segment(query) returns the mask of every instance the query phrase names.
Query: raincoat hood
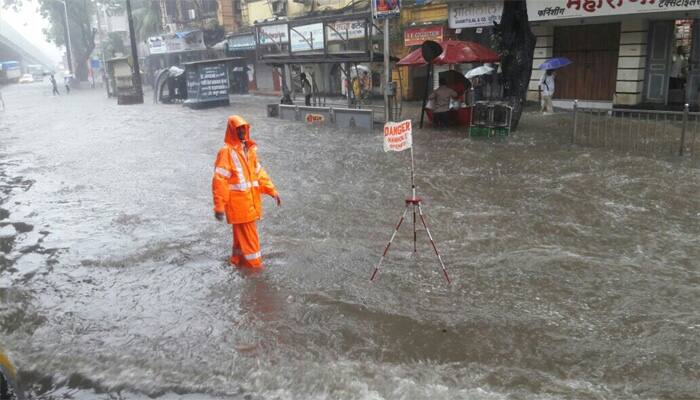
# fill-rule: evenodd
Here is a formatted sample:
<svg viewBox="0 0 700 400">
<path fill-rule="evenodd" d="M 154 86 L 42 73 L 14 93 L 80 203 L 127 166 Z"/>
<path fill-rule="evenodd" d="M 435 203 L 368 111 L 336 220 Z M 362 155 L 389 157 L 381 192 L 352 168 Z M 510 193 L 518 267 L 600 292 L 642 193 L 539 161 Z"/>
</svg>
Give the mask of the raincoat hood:
<svg viewBox="0 0 700 400">
<path fill-rule="evenodd" d="M 245 119 L 237 115 L 233 115 L 228 117 L 227 126 L 224 142 L 232 146 L 237 146 L 242 144 L 236 132 L 238 127 L 244 127 L 245 131 L 244 137 L 250 147 L 253 143 L 250 139 L 250 126 Z"/>
</svg>

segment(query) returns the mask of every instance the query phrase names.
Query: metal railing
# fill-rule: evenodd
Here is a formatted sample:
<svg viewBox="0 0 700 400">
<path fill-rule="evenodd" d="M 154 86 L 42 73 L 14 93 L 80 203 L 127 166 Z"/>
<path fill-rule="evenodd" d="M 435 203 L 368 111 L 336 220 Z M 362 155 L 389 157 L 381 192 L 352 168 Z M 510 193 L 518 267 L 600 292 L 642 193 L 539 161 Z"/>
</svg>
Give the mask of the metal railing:
<svg viewBox="0 0 700 400">
<path fill-rule="evenodd" d="M 571 143 L 584 146 L 609 148 L 615 150 L 654 154 L 687 155 L 695 156 L 700 149 L 700 140 L 696 140 L 700 130 L 700 112 L 689 112 L 689 105 L 685 104 L 684 111 L 666 111 L 622 109 L 586 109 L 578 106 L 578 101 L 574 101 L 572 120 Z"/>
</svg>

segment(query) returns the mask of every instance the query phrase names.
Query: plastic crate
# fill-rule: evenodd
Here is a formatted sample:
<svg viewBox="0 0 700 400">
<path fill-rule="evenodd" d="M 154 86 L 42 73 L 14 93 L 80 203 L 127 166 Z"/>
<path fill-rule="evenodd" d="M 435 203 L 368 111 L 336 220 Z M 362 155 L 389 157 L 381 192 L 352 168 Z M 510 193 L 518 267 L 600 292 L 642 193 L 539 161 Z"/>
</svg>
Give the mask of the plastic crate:
<svg viewBox="0 0 700 400">
<path fill-rule="evenodd" d="M 472 126 L 469 130 L 469 136 L 472 137 L 487 137 L 491 136 L 491 128 L 485 127 L 476 126 Z"/>
<path fill-rule="evenodd" d="M 472 126 L 469 130 L 469 136 L 475 138 L 501 137 L 507 137 L 509 134 L 509 128 L 492 128 L 486 127 Z"/>
<path fill-rule="evenodd" d="M 506 127 L 497 127 L 493 129 L 494 133 L 494 136 L 505 137 L 506 137 L 509 135 L 510 129 Z"/>
</svg>

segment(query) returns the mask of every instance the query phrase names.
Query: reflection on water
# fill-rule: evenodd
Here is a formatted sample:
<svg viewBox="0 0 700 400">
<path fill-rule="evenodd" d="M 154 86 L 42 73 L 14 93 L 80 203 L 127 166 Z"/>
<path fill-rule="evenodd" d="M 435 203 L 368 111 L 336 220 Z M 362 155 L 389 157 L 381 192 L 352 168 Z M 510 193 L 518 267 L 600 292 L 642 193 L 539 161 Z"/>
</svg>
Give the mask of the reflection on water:
<svg viewBox="0 0 700 400">
<path fill-rule="evenodd" d="M 408 154 L 383 154 L 379 135 L 330 130 L 264 118 L 265 98 L 235 97 L 233 107 L 196 111 L 168 105 L 116 106 L 101 93 L 84 91 L 57 100 L 36 89 L 10 87 L 2 93 L 11 105 L 0 123 L 0 340 L 8 347 L 33 391 L 46 397 L 107 398 L 116 392 L 131 400 L 161 395 L 184 398 L 502 399 L 697 398 L 700 345 L 699 285 L 700 231 L 699 169 L 696 160 L 656 159 L 565 146 L 560 138 L 561 120 L 525 115 L 521 132 L 504 142 L 472 141 L 459 132 L 416 132 L 417 185 L 430 226 L 454 283 L 446 285 L 423 230 L 419 230 L 418 253 L 413 255 L 411 226 L 403 226 L 375 283 L 368 279 L 408 195 Z M 260 226 L 266 269 L 254 275 L 226 264 L 231 243 L 229 229 L 211 217 L 210 186 L 213 158 L 222 140 L 225 117 L 234 111 L 250 119 L 262 162 L 282 193 L 284 204 L 278 210 L 266 199 L 266 215 Z M 43 118 L 30 117 L 38 105 L 46 112 Z"/>
</svg>

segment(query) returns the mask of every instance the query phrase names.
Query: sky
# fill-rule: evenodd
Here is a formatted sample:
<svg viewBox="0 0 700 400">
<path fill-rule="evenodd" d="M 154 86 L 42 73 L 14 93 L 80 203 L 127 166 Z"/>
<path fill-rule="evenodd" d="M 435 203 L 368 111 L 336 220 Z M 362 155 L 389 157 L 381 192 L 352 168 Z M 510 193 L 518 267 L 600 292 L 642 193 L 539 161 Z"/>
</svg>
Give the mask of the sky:
<svg viewBox="0 0 700 400">
<path fill-rule="evenodd" d="M 10 9 L 4 9 L 0 8 L 0 15 L 1 23 L 6 23 L 11 26 L 20 33 L 54 62 L 60 62 L 64 50 L 47 41 L 42 29 L 48 27 L 48 21 L 42 18 L 37 10 L 38 4 L 36 0 L 23 0 L 23 7 L 17 13 Z"/>
</svg>

